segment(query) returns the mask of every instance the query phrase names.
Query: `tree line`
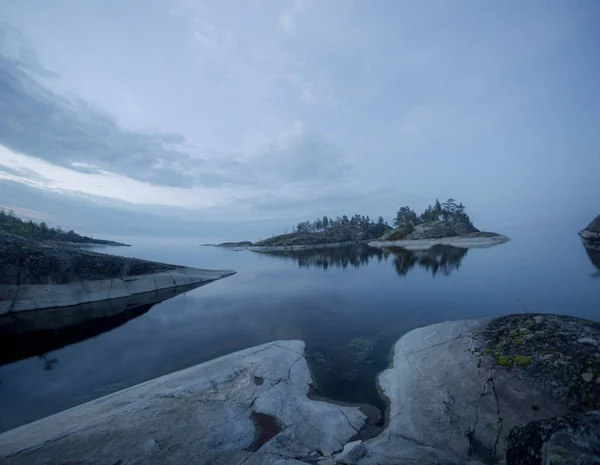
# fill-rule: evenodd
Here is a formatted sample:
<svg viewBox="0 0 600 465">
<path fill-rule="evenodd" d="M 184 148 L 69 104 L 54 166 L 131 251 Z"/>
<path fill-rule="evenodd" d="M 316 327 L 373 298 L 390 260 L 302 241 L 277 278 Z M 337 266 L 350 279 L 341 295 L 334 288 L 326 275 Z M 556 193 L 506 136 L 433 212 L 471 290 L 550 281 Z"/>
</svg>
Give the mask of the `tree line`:
<svg viewBox="0 0 600 465">
<path fill-rule="evenodd" d="M 117 242 L 98 240 L 91 237 L 83 236 L 76 233 L 72 230 L 66 231 L 59 227 L 50 227 L 43 221 L 38 223 L 31 220 L 24 220 L 17 216 L 13 210 L 7 210 L 0 207 L 0 229 L 15 235 L 23 237 L 28 239 L 42 241 L 47 240 L 61 242 L 90 243 L 117 244 Z"/>
<path fill-rule="evenodd" d="M 324 216 L 313 221 L 300 222 L 293 228 L 293 232 L 298 233 L 310 233 L 321 232 L 346 227 L 358 230 L 372 237 L 378 237 L 384 234 L 390 227 L 381 216 L 375 221 L 368 216 L 356 214 L 352 216 L 343 215 L 334 219 Z"/>
<path fill-rule="evenodd" d="M 473 226 L 472 221 L 465 211 L 465 207 L 461 202 L 457 204 L 454 199 L 450 198 L 441 204 L 437 198 L 434 205 L 430 205 L 419 215 L 408 206 L 404 206 L 399 209 L 394 220 L 394 225 L 402 230 L 405 235 L 410 234 L 418 224 L 436 221 L 447 221 L 468 224 L 466 225 Z"/>
</svg>

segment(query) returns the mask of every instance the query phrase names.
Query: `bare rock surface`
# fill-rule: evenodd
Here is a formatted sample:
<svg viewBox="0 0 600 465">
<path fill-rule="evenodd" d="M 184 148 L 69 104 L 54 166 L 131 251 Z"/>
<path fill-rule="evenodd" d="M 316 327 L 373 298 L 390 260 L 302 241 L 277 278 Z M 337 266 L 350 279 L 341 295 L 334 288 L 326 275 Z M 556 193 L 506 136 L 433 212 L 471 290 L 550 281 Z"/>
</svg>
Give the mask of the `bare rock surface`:
<svg viewBox="0 0 600 465">
<path fill-rule="evenodd" d="M 587 225 L 585 229 L 580 232 L 580 236 L 584 239 L 594 242 L 600 242 L 600 215 L 599 215 Z"/>
<path fill-rule="evenodd" d="M 52 463 L 119 464 L 158 464 L 181 463 L 208 464 L 294 464 L 338 453 L 365 424 L 365 415 L 356 407 L 340 406 L 325 402 L 312 400 L 307 397 L 311 377 L 304 355 L 304 343 L 300 341 L 277 341 L 232 354 L 129 388 L 7 432 L 0 436 L 0 462 L 10 464 Z"/>
<path fill-rule="evenodd" d="M 390 402 L 389 423 L 379 436 L 365 443 L 367 454 L 357 463 L 364 464 L 389 463 L 400 464 L 427 463 L 461 464 L 474 461 L 487 464 L 503 463 L 510 445 L 507 439 L 512 429 L 532 422 L 600 408 L 600 383 L 596 383 L 596 376 L 600 375 L 600 354 L 596 345 L 587 341 L 597 341 L 600 337 L 600 325 L 594 322 L 554 315 L 514 315 L 495 319 L 441 323 L 412 331 L 402 337 L 394 347 L 393 367 L 383 372 L 379 378 L 380 387 Z M 594 428 L 591 434 L 600 434 L 600 429 Z"/>
<path fill-rule="evenodd" d="M 507 465 L 535 465 L 539 464 L 548 465 L 585 465 L 600 464 L 600 410 L 585 412 L 577 412 L 561 417 L 532 422 L 523 426 L 514 428 L 510 433 L 508 440 Z"/>
<path fill-rule="evenodd" d="M 368 245 L 372 247 L 384 248 L 395 247 L 400 247 L 409 250 L 427 250 L 437 245 L 444 245 L 462 248 L 482 248 L 489 247 L 507 242 L 510 240 L 507 236 L 489 233 L 474 233 L 461 236 L 446 237 L 438 238 L 416 239 L 391 240 L 382 240 L 369 242 Z"/>
<path fill-rule="evenodd" d="M 203 284 L 235 274 L 233 270 L 206 270 L 98 253 L 82 249 L 53 245 L 29 240 L 0 231 L 0 314 L 70 306 L 92 302 L 129 297 L 135 295 L 184 286 Z"/>
</svg>

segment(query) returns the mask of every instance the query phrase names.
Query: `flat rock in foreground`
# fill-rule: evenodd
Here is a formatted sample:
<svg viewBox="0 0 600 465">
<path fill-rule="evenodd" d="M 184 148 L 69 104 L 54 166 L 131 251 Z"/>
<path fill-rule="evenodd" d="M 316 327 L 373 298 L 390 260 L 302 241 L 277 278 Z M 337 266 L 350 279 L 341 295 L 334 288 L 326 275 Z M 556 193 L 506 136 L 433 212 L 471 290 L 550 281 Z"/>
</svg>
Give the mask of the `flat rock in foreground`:
<svg viewBox="0 0 600 465">
<path fill-rule="evenodd" d="M 308 399 L 307 394 L 312 380 L 304 355 L 304 343 L 300 341 L 277 341 L 241 351 L 132 387 L 10 431 L 0 435 L 0 462 L 10 464 L 53 463 L 118 464 L 166 464 L 175 463 L 214 464 L 295 464 L 301 460 L 329 456 L 341 450 L 365 423 L 365 415 L 356 407 L 346 407 Z"/>
<path fill-rule="evenodd" d="M 581 454 L 595 456 L 600 432 L 600 421 L 585 415 L 600 408 L 600 324 L 575 318 L 555 315 L 514 315 L 493 319 L 441 323 L 412 331 L 401 338 L 394 347 L 393 367 L 383 372 L 379 378 L 380 387 L 390 401 L 389 424 L 382 434 L 366 444 L 366 454 L 358 464 L 403 464 L 426 463 L 461 464 L 471 461 L 488 464 L 500 463 L 507 459 L 506 464 L 541 464 L 541 458 L 548 448 L 562 447 L 562 459 L 575 459 Z M 565 417 L 569 421 L 525 427 L 555 417 Z M 563 425 L 591 425 L 579 429 Z M 559 463 L 581 463 L 574 461 L 564 461 Z"/>
</svg>

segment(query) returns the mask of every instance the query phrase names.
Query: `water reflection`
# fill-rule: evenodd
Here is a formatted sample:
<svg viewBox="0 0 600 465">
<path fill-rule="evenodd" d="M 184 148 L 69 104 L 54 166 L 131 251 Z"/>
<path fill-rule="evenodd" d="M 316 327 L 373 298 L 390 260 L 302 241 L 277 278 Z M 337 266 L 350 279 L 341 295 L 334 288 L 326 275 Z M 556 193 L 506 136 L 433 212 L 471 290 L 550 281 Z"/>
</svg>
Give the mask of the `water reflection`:
<svg viewBox="0 0 600 465">
<path fill-rule="evenodd" d="M 16 312 L 0 315 L 0 366 L 37 355 L 42 363 L 43 369 L 47 371 L 55 369 L 58 362 L 56 358 L 47 359 L 45 353 L 94 337 L 118 327 L 146 313 L 156 304 L 203 285 L 202 283 L 170 288 L 123 298 L 37 311 Z"/>
<path fill-rule="evenodd" d="M 428 250 L 422 251 L 412 251 L 397 247 L 382 249 L 361 245 L 354 246 L 311 249 L 258 252 L 265 255 L 295 261 L 299 268 L 321 268 L 325 270 L 333 267 L 345 269 L 349 267 L 356 268 L 368 265 L 371 260 L 384 261 L 393 260 L 393 264 L 398 275 L 405 276 L 417 265 L 431 272 L 434 277 L 439 273 L 447 276 L 453 271 L 459 269 L 462 260 L 467 253 L 468 249 L 442 245 L 437 245 Z"/>
<path fill-rule="evenodd" d="M 588 257 L 591 263 L 596 267 L 598 271 L 592 274 L 592 277 L 600 278 L 600 243 L 594 242 L 589 241 L 582 239 L 582 243 L 584 247 Z"/>
</svg>

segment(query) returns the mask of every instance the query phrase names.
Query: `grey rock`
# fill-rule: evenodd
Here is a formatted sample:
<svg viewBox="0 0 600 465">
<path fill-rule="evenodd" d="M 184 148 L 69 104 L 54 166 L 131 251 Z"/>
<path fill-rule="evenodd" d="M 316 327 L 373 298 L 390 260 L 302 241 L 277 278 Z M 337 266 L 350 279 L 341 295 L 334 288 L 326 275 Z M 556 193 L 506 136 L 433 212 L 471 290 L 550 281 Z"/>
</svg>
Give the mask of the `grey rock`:
<svg viewBox="0 0 600 465">
<path fill-rule="evenodd" d="M 580 235 L 582 238 L 591 242 L 595 242 L 600 241 L 600 215 L 599 215 L 587 225 L 585 229 L 580 232 Z"/>
<path fill-rule="evenodd" d="M 300 341 L 278 341 L 231 354 L 121 391 L 7 432 L 0 435 L 0 462 L 14 464 L 45 463 L 133 463 L 156 464 L 176 463 L 297 464 L 305 457 L 330 456 L 340 451 L 365 423 L 365 415 L 356 407 L 341 406 L 308 399 L 309 384 L 312 380 L 304 355 L 304 343 Z M 271 437 L 251 420 L 254 412 L 275 418 L 281 428 L 280 432 Z"/>
<path fill-rule="evenodd" d="M 362 441 L 358 440 L 346 444 L 341 452 L 335 456 L 335 461 L 342 464 L 349 465 L 353 465 L 363 456 L 365 452 L 365 448 Z"/>
<path fill-rule="evenodd" d="M 506 465 L 583 465 L 600 464 L 600 411 L 573 413 L 560 418 L 552 418 L 513 428 L 509 434 L 506 461 Z"/>
<path fill-rule="evenodd" d="M 64 307 L 93 302 L 125 298 L 135 295 L 184 286 L 205 284 L 235 274 L 233 270 L 205 270 L 125 257 L 103 254 L 81 249 L 51 245 L 29 240 L 0 231 L 0 266 L 2 270 L 0 277 L 0 314 Z"/>
<path fill-rule="evenodd" d="M 497 234 L 491 235 L 479 235 L 475 234 L 467 236 L 446 237 L 437 239 L 412 239 L 394 240 L 388 241 L 384 240 L 368 242 L 368 245 L 372 247 L 384 248 L 393 247 L 400 247 L 409 250 L 427 250 L 437 245 L 444 245 L 465 248 L 484 248 L 493 246 L 504 243 L 510 240 L 507 236 Z"/>
<path fill-rule="evenodd" d="M 585 373 L 596 348 L 591 344 L 576 344 L 576 340 L 586 334 L 599 335 L 600 325 L 575 318 L 552 315 L 515 315 L 496 319 L 441 323 L 412 331 L 403 336 L 394 347 L 393 367 L 379 375 L 379 385 L 390 402 L 389 423 L 381 435 L 366 443 L 366 455 L 357 462 L 361 464 L 390 463 L 400 464 L 421 463 L 461 464 L 470 461 L 497 463 L 503 461 L 507 448 L 507 435 L 513 428 L 533 421 L 562 416 L 576 409 L 595 407 L 600 398 L 599 385 L 585 382 L 579 374 Z M 544 357 L 549 350 L 554 351 L 552 359 Z"/>
</svg>

